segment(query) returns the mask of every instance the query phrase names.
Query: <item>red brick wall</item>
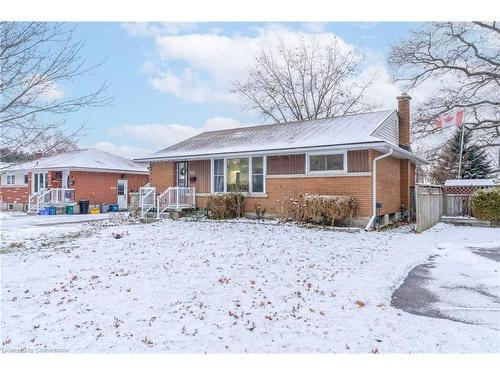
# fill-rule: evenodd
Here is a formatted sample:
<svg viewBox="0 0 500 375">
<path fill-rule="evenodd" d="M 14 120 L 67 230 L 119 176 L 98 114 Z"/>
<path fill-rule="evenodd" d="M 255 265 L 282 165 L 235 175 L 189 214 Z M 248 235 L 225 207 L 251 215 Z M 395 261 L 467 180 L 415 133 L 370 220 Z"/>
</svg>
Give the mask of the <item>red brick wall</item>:
<svg viewBox="0 0 500 375">
<path fill-rule="evenodd" d="M 401 210 L 401 191 L 400 160 L 392 157 L 387 157 L 377 161 L 377 197 L 377 202 L 383 203 L 380 212 L 383 215 L 398 212 Z"/>
<path fill-rule="evenodd" d="M 113 204 L 117 204 L 117 180 L 124 179 L 128 181 L 128 193 L 138 191 L 139 187 L 147 183 L 150 177 L 146 175 L 123 174 L 117 173 L 93 172 L 71 171 L 70 174 L 70 180 L 74 181 L 74 184 L 69 187 L 75 190 L 75 201 L 77 202 L 81 199 L 89 199 L 91 204 L 99 204 L 104 203 Z"/>
<path fill-rule="evenodd" d="M 28 195 L 29 197 L 28 187 L 18 187 L 2 186 L 0 189 L 0 193 L 1 201 L 7 203 L 28 203 Z"/>
<path fill-rule="evenodd" d="M 414 163 L 410 163 L 410 187 L 414 187 L 416 183 L 416 167 Z"/>
<path fill-rule="evenodd" d="M 349 195 L 354 196 L 358 203 L 358 209 L 355 216 L 363 217 L 367 217 L 371 216 L 371 176 L 340 176 L 336 177 L 308 177 L 286 178 L 266 178 L 266 187 L 267 197 L 248 197 L 245 201 L 245 210 L 248 212 L 255 212 L 255 205 L 260 204 L 262 209 L 266 209 L 267 213 L 276 213 L 278 204 L 278 200 L 287 197 L 303 198 L 307 194 L 328 194 Z M 206 207 L 206 197 L 202 196 L 196 196 L 196 202 L 198 207 Z"/>
<path fill-rule="evenodd" d="M 410 185 L 411 176 L 410 178 L 411 169 L 409 160 L 400 160 L 400 196 L 401 204 L 408 208 L 410 203 Z"/>
</svg>

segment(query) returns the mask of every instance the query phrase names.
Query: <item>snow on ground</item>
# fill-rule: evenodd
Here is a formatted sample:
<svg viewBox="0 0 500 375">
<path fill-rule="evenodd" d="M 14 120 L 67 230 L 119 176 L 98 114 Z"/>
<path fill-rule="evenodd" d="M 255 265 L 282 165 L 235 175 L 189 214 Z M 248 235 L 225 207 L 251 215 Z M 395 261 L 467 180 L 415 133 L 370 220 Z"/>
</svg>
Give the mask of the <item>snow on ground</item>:
<svg viewBox="0 0 500 375">
<path fill-rule="evenodd" d="M 391 295 L 412 268 L 437 253 L 444 257 L 462 246 L 485 242 L 490 246 L 500 246 L 499 229 L 455 227 L 441 224 L 422 234 L 407 233 L 403 230 L 374 233 L 345 233 L 283 225 L 268 225 L 233 222 L 165 221 L 152 224 L 106 226 L 105 222 L 78 224 L 80 229 L 64 235 L 44 233 L 42 241 L 32 240 L 10 245 L 7 240 L 2 242 L 2 349 L 62 349 L 74 352 L 349 352 L 499 352 L 500 331 L 495 328 L 415 315 L 390 307 Z"/>
<path fill-rule="evenodd" d="M 28 215 L 22 212 L 0 212 L 0 240 L 3 243 L 11 243 L 17 240 L 21 241 L 32 238 L 35 238 L 40 235 L 49 234 L 54 235 L 55 233 L 64 234 L 74 231 L 80 231 L 82 223 L 104 220 L 113 220 L 119 216 L 115 213 L 109 213 L 94 215 Z"/>
<path fill-rule="evenodd" d="M 480 254 L 489 249 L 496 252 L 498 258 L 500 258 L 500 248 L 497 243 L 476 243 L 469 245 L 461 243 L 452 242 L 440 244 L 440 248 L 444 250 L 444 254 L 435 258 L 431 272 L 432 276 L 425 287 L 433 292 L 437 300 L 433 306 L 446 316 L 462 321 L 488 325 L 500 329 L 500 270 L 498 259 L 492 259 Z M 474 251 L 475 247 L 481 253 Z"/>
</svg>

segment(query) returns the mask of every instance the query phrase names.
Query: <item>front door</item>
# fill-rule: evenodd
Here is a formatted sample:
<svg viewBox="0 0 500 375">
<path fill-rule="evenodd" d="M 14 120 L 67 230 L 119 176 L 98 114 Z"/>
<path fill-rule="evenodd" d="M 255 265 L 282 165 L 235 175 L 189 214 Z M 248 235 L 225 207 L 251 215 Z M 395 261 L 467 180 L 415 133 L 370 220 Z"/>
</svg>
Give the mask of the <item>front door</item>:
<svg viewBox="0 0 500 375">
<path fill-rule="evenodd" d="M 62 180 L 61 187 L 64 189 L 68 189 L 69 187 L 69 170 L 66 169 L 62 171 Z"/>
<path fill-rule="evenodd" d="M 46 172 L 38 172 L 36 173 L 32 173 L 32 192 L 34 193 L 38 193 L 44 191 L 48 186 L 48 173 Z"/>
<path fill-rule="evenodd" d="M 179 187 L 188 187 L 188 164 L 187 160 L 182 162 L 176 162 L 176 186 Z"/>
<path fill-rule="evenodd" d="M 127 180 L 118 180 L 117 183 L 117 203 L 119 207 L 120 211 L 122 209 L 127 209 L 128 205 L 127 203 L 128 189 L 128 184 Z"/>
</svg>

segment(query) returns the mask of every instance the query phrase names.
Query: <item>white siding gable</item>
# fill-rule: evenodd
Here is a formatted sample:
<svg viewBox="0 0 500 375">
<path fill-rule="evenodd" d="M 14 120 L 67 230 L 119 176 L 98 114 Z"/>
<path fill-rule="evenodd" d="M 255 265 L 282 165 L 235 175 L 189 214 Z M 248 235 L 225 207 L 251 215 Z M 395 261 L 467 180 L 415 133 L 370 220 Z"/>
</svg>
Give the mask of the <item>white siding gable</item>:
<svg viewBox="0 0 500 375">
<path fill-rule="evenodd" d="M 371 135 L 387 141 L 395 146 L 399 146 L 399 118 L 396 111 L 395 111 L 389 115 Z"/>
</svg>

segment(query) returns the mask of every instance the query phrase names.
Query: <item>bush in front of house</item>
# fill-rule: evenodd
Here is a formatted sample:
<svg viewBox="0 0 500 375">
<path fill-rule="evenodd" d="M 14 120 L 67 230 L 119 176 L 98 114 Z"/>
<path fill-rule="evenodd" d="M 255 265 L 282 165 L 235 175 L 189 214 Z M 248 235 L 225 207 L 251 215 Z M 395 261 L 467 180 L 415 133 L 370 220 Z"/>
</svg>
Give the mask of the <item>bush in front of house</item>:
<svg viewBox="0 0 500 375">
<path fill-rule="evenodd" d="M 305 198 L 298 199 L 294 197 L 285 196 L 278 200 L 278 216 L 283 221 L 309 222 L 316 224 L 324 224 L 334 226 L 336 220 L 342 220 L 351 219 L 354 215 L 357 205 L 355 198 L 351 196 L 335 195 L 306 195 Z"/>
<path fill-rule="evenodd" d="M 335 195 L 310 195 L 305 197 L 305 216 L 308 221 L 317 224 L 325 224 L 334 226 L 336 220 L 342 220 L 351 219 L 355 212 L 357 205 L 355 198 L 351 196 Z"/>
<path fill-rule="evenodd" d="M 493 187 L 495 188 L 481 189 L 474 192 L 471 198 L 472 202 L 472 210 L 474 217 L 479 219 L 486 220 L 500 221 L 500 187 Z"/>
<path fill-rule="evenodd" d="M 244 213 L 244 204 L 245 198 L 243 194 L 239 193 L 226 193 L 222 194 L 212 194 L 208 196 L 207 201 L 207 214 L 208 218 L 220 220 L 221 219 L 240 218 Z"/>
<path fill-rule="evenodd" d="M 298 199 L 294 197 L 284 196 L 277 200 L 277 213 L 278 217 L 281 221 L 285 221 L 303 222 L 305 219 L 305 207 L 303 199 Z"/>
</svg>

